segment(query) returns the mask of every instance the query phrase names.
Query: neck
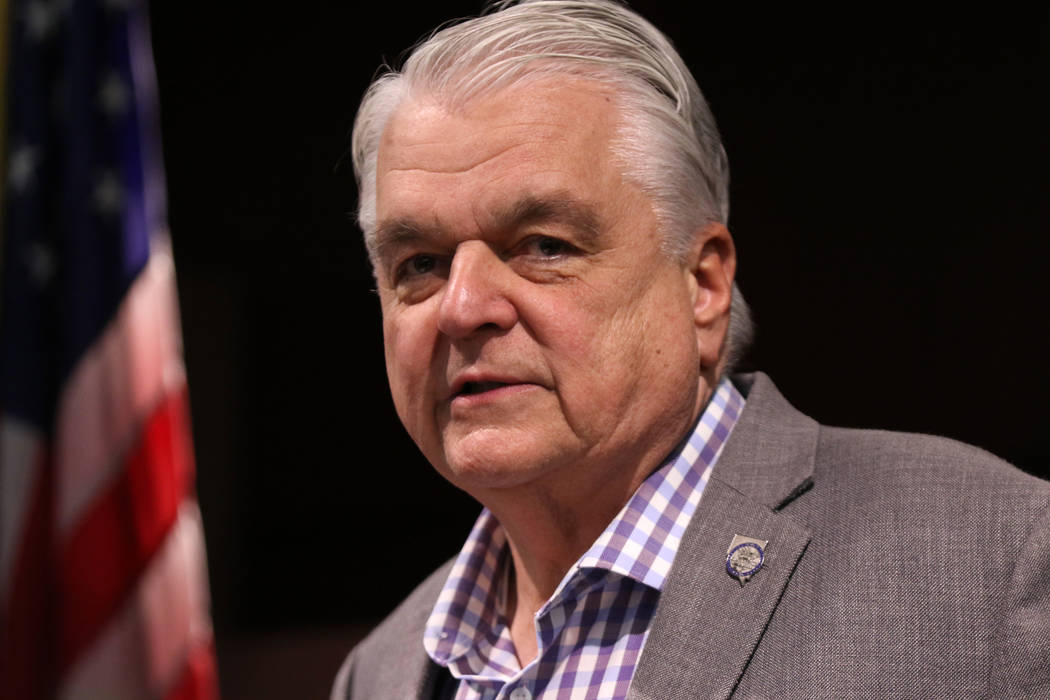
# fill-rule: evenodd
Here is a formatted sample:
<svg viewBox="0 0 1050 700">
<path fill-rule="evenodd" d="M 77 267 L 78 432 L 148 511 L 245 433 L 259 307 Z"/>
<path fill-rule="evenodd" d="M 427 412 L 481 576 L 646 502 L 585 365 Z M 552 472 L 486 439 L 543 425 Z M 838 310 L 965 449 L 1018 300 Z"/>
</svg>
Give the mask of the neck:
<svg viewBox="0 0 1050 700">
<path fill-rule="evenodd" d="M 526 488 L 518 487 L 506 498 L 489 498 L 486 504 L 501 524 L 506 534 L 511 554 L 506 614 L 518 659 L 523 667 L 537 655 L 534 622 L 534 615 L 551 597 L 569 570 L 594 543 L 643 482 L 666 458 L 671 447 L 666 447 L 657 455 L 638 462 L 630 472 L 605 471 L 605 479 L 586 479 L 591 488 L 579 488 L 580 484 L 533 484 Z M 574 472 L 577 478 L 583 475 L 581 469 Z"/>
<path fill-rule="evenodd" d="M 475 495 L 491 510 L 506 532 L 511 555 L 512 574 L 508 583 L 507 618 L 519 660 L 524 667 L 537 654 L 534 624 L 535 613 L 548 601 L 568 571 L 597 539 L 646 478 L 665 461 L 671 451 L 694 425 L 713 390 L 713 385 L 702 382 L 693 413 L 674 431 L 668 431 L 669 439 L 642 446 L 641 451 L 622 464 L 576 465 L 576 469 L 564 470 L 548 480 Z"/>
<path fill-rule="evenodd" d="M 552 594 L 570 568 L 594 542 L 627 500 L 611 489 L 605 493 L 593 493 L 587 508 L 574 507 L 541 491 L 530 494 L 529 504 L 518 498 L 511 508 L 503 508 L 494 512 L 506 531 L 516 575 L 516 593 L 520 601 L 528 603 L 535 612 Z M 638 486 L 633 483 L 629 488 L 631 494 Z"/>
<path fill-rule="evenodd" d="M 533 494 L 533 506 L 515 502 L 524 509 L 521 514 L 510 508 L 496 514 L 507 535 L 511 558 L 508 572 L 507 619 L 518 660 L 522 667 L 536 657 L 538 651 L 534 623 L 535 614 L 551 597 L 566 573 L 594 542 L 623 505 L 619 499 L 610 499 L 599 508 L 592 502 L 586 510 L 568 508 L 558 501 L 540 494 Z"/>
</svg>

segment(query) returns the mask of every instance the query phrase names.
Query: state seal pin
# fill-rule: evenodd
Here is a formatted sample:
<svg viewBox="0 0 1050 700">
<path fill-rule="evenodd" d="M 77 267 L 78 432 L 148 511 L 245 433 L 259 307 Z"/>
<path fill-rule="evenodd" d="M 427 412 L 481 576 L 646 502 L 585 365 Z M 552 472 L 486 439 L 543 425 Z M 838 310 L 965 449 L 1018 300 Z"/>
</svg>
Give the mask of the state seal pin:
<svg viewBox="0 0 1050 700">
<path fill-rule="evenodd" d="M 742 587 L 760 568 L 764 561 L 764 550 L 769 541 L 735 534 L 727 550 L 726 565 L 727 573 L 732 577 L 738 579 Z"/>
</svg>

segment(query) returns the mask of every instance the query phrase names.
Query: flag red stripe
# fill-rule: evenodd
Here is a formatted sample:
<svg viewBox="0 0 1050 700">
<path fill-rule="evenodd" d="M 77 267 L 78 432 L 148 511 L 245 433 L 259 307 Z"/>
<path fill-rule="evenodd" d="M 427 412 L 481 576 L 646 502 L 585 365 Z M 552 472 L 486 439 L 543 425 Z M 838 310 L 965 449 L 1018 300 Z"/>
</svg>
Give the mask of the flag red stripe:
<svg viewBox="0 0 1050 700">
<path fill-rule="evenodd" d="M 27 510 L 18 554 L 14 566 L 0 624 L 0 689 L 6 697 L 33 700 L 51 698 L 57 682 L 52 666 L 55 651 L 52 646 L 51 631 L 53 623 L 51 601 L 53 562 L 51 557 L 53 494 L 53 474 L 46 451 L 41 447 L 37 455 L 34 472 L 37 477 L 30 496 L 31 502 Z"/>
<path fill-rule="evenodd" d="M 165 696 L 164 700 L 217 700 L 218 680 L 215 659 L 214 644 L 210 643 L 198 645 L 190 651 L 183 673 L 177 682 Z"/>
<path fill-rule="evenodd" d="M 59 669 L 64 674 L 135 587 L 136 582 L 175 521 L 179 505 L 191 488 L 193 468 L 186 393 L 184 388 L 167 397 L 149 416 L 138 441 L 124 461 L 124 469 L 92 505 L 70 537 L 61 547 L 59 579 Z"/>
</svg>

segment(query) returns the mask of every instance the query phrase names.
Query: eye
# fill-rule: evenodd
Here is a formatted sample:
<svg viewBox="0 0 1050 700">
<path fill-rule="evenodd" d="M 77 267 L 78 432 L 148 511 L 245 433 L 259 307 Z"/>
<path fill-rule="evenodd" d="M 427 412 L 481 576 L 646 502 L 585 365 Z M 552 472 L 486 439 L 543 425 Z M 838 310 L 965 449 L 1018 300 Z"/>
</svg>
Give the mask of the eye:
<svg viewBox="0 0 1050 700">
<path fill-rule="evenodd" d="M 527 241 L 525 248 L 528 253 L 543 258 L 555 258 L 569 253 L 573 251 L 573 246 L 560 239 L 546 236 L 537 236 Z"/>
<path fill-rule="evenodd" d="M 398 267 L 397 274 L 397 278 L 425 275 L 435 270 L 438 264 L 438 260 L 435 256 L 426 254 L 418 254 L 410 257 L 401 263 Z"/>
</svg>

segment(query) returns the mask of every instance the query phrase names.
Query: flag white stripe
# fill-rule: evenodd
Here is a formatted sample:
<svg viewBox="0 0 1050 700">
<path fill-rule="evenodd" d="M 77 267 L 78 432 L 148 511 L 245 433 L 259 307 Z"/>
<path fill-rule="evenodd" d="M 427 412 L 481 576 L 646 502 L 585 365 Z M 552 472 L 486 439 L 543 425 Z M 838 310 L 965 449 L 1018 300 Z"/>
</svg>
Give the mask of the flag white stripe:
<svg viewBox="0 0 1050 700">
<path fill-rule="evenodd" d="M 73 372 L 59 401 L 54 449 L 57 474 L 57 518 L 59 537 L 64 540 L 94 500 L 122 471 L 124 457 L 137 439 L 150 411 L 167 395 L 180 387 L 185 381 L 179 338 L 179 324 L 173 265 L 169 249 L 158 241 L 151 253 L 150 261 L 132 285 L 115 316 L 96 343 L 87 351 Z"/>
<path fill-rule="evenodd" d="M 194 648 L 210 642 L 212 635 L 208 613 L 209 606 L 203 534 L 199 509 L 194 501 L 182 503 L 176 522 L 130 596 L 64 678 L 58 694 L 59 700 L 83 700 L 87 698 L 106 698 L 110 700 L 135 700 L 164 697 L 184 672 L 187 659 Z"/>
</svg>

